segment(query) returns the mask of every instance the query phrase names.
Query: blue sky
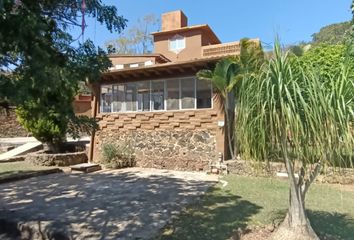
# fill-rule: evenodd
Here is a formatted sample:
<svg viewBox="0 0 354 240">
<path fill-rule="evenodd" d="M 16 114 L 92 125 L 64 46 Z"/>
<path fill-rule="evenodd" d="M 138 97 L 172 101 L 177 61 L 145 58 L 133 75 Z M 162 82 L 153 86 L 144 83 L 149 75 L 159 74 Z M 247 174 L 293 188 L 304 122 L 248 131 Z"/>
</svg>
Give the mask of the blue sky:
<svg viewBox="0 0 354 240">
<path fill-rule="evenodd" d="M 165 12 L 181 9 L 188 16 L 189 25 L 202 24 L 209 24 L 214 31 L 219 37 L 222 42 L 236 41 L 243 37 L 260 38 L 264 45 L 271 44 L 274 40 L 275 35 L 279 35 L 283 45 L 298 43 L 300 41 L 307 41 L 311 40 L 311 35 L 316 32 L 322 27 L 329 24 L 350 20 L 351 16 L 350 11 L 350 6 L 351 0 L 253 0 L 246 1 L 234 0 L 134 0 L 103 0 L 104 3 L 114 5 L 118 8 L 119 14 L 129 20 L 128 27 L 134 25 L 138 19 L 149 14 L 154 14 L 158 16 Z M 103 46 L 106 41 L 114 39 L 118 37 L 117 33 L 112 34 L 99 24 L 90 19 L 87 22 L 88 26 L 85 32 L 85 39 L 90 38 L 98 45 Z M 74 36 L 79 34 L 79 30 L 76 30 Z"/>
</svg>

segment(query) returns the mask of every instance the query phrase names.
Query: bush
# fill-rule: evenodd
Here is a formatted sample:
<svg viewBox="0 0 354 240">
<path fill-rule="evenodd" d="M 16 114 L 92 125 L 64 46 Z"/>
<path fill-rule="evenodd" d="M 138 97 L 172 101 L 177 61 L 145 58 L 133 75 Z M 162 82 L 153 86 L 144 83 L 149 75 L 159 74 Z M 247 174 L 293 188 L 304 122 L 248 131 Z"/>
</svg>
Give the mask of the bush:
<svg viewBox="0 0 354 240">
<path fill-rule="evenodd" d="M 116 168 L 133 167 L 135 164 L 135 155 L 133 147 L 132 147 L 130 142 L 124 142 L 120 144 L 110 143 L 106 143 L 102 145 L 102 155 L 103 163 L 106 167 L 111 168 L 118 169 Z"/>
</svg>

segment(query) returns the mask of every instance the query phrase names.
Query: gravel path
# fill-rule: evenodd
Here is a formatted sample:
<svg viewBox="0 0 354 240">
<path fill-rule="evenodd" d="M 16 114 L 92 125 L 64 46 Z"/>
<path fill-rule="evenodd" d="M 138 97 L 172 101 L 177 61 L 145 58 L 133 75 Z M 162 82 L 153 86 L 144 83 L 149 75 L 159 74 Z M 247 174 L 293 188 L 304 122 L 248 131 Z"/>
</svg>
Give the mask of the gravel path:
<svg viewBox="0 0 354 240">
<path fill-rule="evenodd" d="M 172 219 L 185 206 L 197 200 L 211 186 L 217 181 L 216 177 L 200 173 L 183 172 L 149 169 L 132 168 L 123 170 L 109 171 L 103 171 L 87 174 L 53 174 L 5 184 L 0 184 L 0 239 L 15 239 L 21 237 L 27 239 L 39 239 L 44 236 L 53 239 L 149 239 L 157 235 L 162 227 Z"/>
</svg>

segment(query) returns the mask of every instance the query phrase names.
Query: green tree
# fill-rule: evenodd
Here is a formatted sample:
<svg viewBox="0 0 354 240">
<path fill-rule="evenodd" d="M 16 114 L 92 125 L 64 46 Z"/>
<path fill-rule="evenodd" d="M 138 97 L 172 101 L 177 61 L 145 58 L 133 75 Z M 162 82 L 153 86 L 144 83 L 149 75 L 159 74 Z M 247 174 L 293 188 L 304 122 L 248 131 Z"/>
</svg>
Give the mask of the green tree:
<svg viewBox="0 0 354 240">
<path fill-rule="evenodd" d="M 321 44 L 323 45 L 316 46 L 311 48 L 307 51 L 300 57 L 294 60 L 297 61 L 301 68 L 312 69 L 317 72 L 324 79 L 330 79 L 341 69 L 343 62 L 349 60 L 346 57 L 348 49 L 347 45 L 335 45 Z M 354 68 L 354 61 L 349 59 L 350 63 Z"/>
<path fill-rule="evenodd" d="M 318 72 L 304 69 L 302 73 L 294 75 L 292 63 L 289 59 L 288 53 L 283 54 L 278 43 L 274 48 L 274 57 L 264 67 L 260 76 L 250 77 L 241 84 L 237 100 L 237 115 L 236 124 L 238 136 L 241 143 L 241 154 L 244 159 L 263 160 L 271 157 L 284 160 L 289 179 L 289 208 L 285 219 L 274 234 L 273 239 L 284 239 L 295 240 L 318 239 L 307 217 L 305 209 L 305 198 L 308 191 L 324 164 L 337 164 L 349 159 L 348 155 L 353 156 L 354 143 L 353 128 L 353 110 L 354 84 L 353 79 L 348 73 L 348 66 L 345 62 L 336 75 L 332 76 L 330 85 L 324 85 Z M 300 167 L 296 177 L 295 165 Z"/>
<path fill-rule="evenodd" d="M 344 44 L 350 36 L 351 32 L 351 23 L 352 22 L 348 21 L 346 22 L 338 23 L 329 25 L 321 28 L 319 32 L 312 35 L 312 42 L 314 45 L 325 44 Z"/>
<path fill-rule="evenodd" d="M 73 27 L 82 27 L 81 19 L 82 11 L 87 16 L 94 17 L 111 31 L 121 31 L 125 26 L 126 21 L 123 17 L 119 16 L 115 7 L 102 4 L 100 0 L 73 1 L 65 0 L 54 1 L 42 0 L 35 1 L 23 0 L 3 0 L 0 5 L 0 87 L 0 99 L 8 99 L 18 107 L 17 113 L 21 123 L 39 140 L 45 143 L 53 150 L 64 140 L 67 132 L 77 137 L 77 128 L 72 126 L 82 123 L 84 127 L 91 124 L 93 128 L 96 124 L 89 119 L 75 117 L 72 104 L 73 98 L 77 92 L 80 82 L 92 83 L 99 79 L 101 73 L 107 70 L 111 64 L 108 58 L 103 50 L 94 46 L 89 40 L 82 44 L 72 44 L 76 41 L 67 31 Z"/>
<path fill-rule="evenodd" d="M 235 96 L 237 89 L 237 85 L 244 79 L 246 75 L 252 75 L 259 67 L 264 59 L 263 51 L 259 42 L 257 41 L 252 41 L 248 39 L 242 39 L 240 42 L 240 55 L 220 60 L 216 65 L 213 71 L 209 70 L 202 70 L 197 73 L 198 79 L 203 80 L 210 81 L 218 93 L 222 101 L 224 113 L 225 113 L 227 130 L 226 134 L 228 142 L 229 151 L 233 160 L 237 153 L 237 149 L 236 145 L 237 141 L 235 138 L 233 123 L 234 122 Z"/>
<path fill-rule="evenodd" d="M 219 61 L 216 65 L 214 71 L 208 70 L 203 70 L 199 71 L 197 75 L 198 79 L 203 80 L 210 81 L 218 93 L 220 98 L 222 101 L 223 109 L 226 117 L 226 121 L 227 131 L 224 133 L 227 135 L 229 151 L 233 160 L 235 158 L 234 153 L 234 149 L 232 143 L 233 134 L 232 127 L 232 120 L 230 116 L 233 108 L 232 100 L 234 96 L 234 88 L 237 83 L 239 79 L 237 76 L 239 67 L 235 62 L 230 59 L 225 58 Z"/>
</svg>

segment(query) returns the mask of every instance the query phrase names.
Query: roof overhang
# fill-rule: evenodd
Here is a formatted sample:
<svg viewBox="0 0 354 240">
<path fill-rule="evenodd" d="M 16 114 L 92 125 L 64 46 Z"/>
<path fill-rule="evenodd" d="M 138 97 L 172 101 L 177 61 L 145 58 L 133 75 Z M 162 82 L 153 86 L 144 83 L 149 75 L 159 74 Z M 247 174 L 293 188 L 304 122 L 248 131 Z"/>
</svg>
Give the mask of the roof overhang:
<svg viewBox="0 0 354 240">
<path fill-rule="evenodd" d="M 171 61 L 163 55 L 161 54 L 156 53 L 152 53 L 150 54 L 109 54 L 108 57 L 111 58 L 134 58 L 145 57 L 150 58 L 148 57 L 155 58 L 157 63 L 166 63 Z"/>
<path fill-rule="evenodd" d="M 103 74 L 100 81 L 101 83 L 106 82 L 127 82 L 132 81 L 143 80 L 172 77 L 186 75 L 191 75 L 196 74 L 199 70 L 204 69 L 209 69 L 213 67 L 218 60 L 220 60 L 220 57 L 213 58 L 201 59 L 185 61 L 177 62 L 171 62 L 167 63 L 141 67 L 117 70 L 112 70 Z"/>
<path fill-rule="evenodd" d="M 184 27 L 177 29 L 170 30 L 166 31 L 154 32 L 150 33 L 154 36 L 159 36 L 167 34 L 171 34 L 175 33 L 175 34 L 192 30 L 200 30 L 209 37 L 209 38 L 212 42 L 212 44 L 220 44 L 221 42 L 214 32 L 213 31 L 207 24 L 202 24 L 204 25 L 197 25 Z"/>
</svg>

